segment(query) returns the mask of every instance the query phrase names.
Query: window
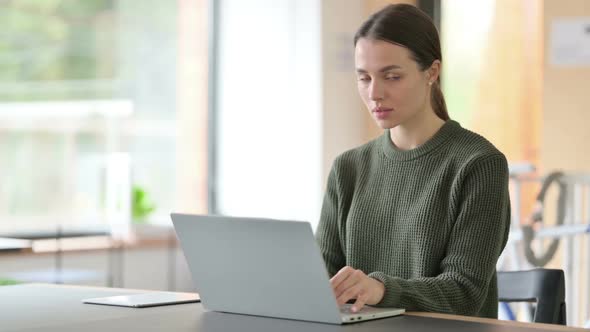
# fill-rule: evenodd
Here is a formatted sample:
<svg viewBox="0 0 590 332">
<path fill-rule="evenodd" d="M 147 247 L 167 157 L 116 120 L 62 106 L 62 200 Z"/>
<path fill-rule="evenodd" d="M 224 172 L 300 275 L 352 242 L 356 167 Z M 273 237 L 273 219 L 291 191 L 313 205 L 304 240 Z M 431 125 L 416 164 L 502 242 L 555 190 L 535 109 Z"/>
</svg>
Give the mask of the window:
<svg viewBox="0 0 590 332">
<path fill-rule="evenodd" d="M 129 216 L 132 207 L 128 194 L 134 187 L 148 194 L 146 206 L 155 206 L 155 211 L 147 216 L 147 220 L 167 222 L 170 211 L 181 208 L 201 212 L 206 202 L 204 181 L 205 168 L 192 161 L 204 159 L 206 142 L 194 142 L 190 148 L 186 141 L 188 133 L 202 129 L 207 106 L 200 95 L 191 94 L 190 89 L 206 90 L 206 78 L 199 74 L 199 68 L 206 68 L 206 47 L 195 46 L 206 33 L 206 25 L 184 23 L 206 18 L 201 0 L 172 1 L 147 0 L 141 2 L 117 0 L 18 0 L 0 3 L 0 20 L 3 24 L 0 40 L 0 192 L 0 227 L 4 229 L 30 225 L 34 227 L 57 224 L 109 223 L 109 208 Z M 190 169 L 178 163 L 187 159 L 190 163 Z M 183 74 L 196 67 L 196 74 Z"/>
<path fill-rule="evenodd" d="M 228 215 L 277 218 L 310 221 L 316 227 L 323 190 L 321 179 L 321 101 L 320 2 L 310 0 L 254 0 L 250 1 L 224 0 L 219 3 L 219 15 L 217 37 L 217 64 L 215 109 L 216 127 L 215 190 L 215 212 Z"/>
</svg>

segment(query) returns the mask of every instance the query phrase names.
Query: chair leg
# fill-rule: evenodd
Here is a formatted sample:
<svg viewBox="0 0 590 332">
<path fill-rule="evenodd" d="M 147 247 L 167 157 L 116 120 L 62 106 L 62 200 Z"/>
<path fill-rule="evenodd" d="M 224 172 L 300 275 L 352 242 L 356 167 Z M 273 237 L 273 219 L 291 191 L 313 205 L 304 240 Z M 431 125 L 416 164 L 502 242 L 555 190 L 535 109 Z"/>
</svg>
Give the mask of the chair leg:
<svg viewBox="0 0 590 332">
<path fill-rule="evenodd" d="M 564 303 L 562 303 L 560 307 L 560 311 L 559 324 L 563 325 L 567 325 L 566 312 L 566 304 Z"/>
</svg>

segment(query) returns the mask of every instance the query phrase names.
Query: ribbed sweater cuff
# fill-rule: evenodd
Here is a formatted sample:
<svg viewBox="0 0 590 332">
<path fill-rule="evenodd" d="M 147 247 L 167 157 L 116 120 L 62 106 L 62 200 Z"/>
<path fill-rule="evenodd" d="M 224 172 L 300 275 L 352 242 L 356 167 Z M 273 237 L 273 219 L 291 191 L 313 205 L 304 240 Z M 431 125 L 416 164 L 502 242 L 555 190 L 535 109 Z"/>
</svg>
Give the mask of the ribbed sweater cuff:
<svg viewBox="0 0 590 332">
<path fill-rule="evenodd" d="M 397 281 L 393 278 L 382 272 L 372 272 L 368 276 L 379 281 L 383 283 L 385 287 L 385 292 L 383 297 L 381 301 L 376 305 L 382 307 L 401 307 L 401 301 L 402 291 L 401 287 Z"/>
</svg>

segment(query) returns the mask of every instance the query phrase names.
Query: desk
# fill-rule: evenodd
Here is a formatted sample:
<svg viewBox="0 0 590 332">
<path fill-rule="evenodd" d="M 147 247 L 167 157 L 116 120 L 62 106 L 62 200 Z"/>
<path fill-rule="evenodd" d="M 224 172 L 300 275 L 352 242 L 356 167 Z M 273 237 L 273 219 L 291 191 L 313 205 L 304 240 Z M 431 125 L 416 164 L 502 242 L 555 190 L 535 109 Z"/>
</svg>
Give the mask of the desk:
<svg viewBox="0 0 590 332">
<path fill-rule="evenodd" d="M 131 250 L 139 250 L 155 248 L 162 249 L 162 253 L 167 253 L 167 269 L 162 272 L 167 272 L 168 289 L 176 289 L 177 254 L 177 248 L 176 237 L 172 227 L 168 227 L 156 225 L 132 225 L 128 236 L 115 238 L 111 237 L 107 227 L 103 225 L 68 225 L 61 227 L 57 225 L 50 227 L 46 225 L 36 229 L 30 226 L 18 227 L 11 229 L 0 229 L 0 257 L 14 261 L 22 257 L 24 261 L 36 259 L 20 256 L 21 254 L 50 257 L 43 260 L 53 259 L 41 266 L 26 268 L 19 271 L 0 269 L 0 277 L 26 282 L 71 283 L 75 284 L 106 280 L 105 285 L 123 287 L 125 279 L 131 274 L 124 269 L 131 264 L 124 262 L 129 253 L 133 258 Z M 81 253 L 91 253 L 106 257 L 104 268 L 91 270 L 87 268 L 76 268 L 71 259 Z M 26 245 L 29 247 L 22 250 L 16 249 Z M 8 239 L 19 237 L 26 240 Z M 101 257 L 96 266 L 103 261 Z"/>
<path fill-rule="evenodd" d="M 16 241 L 17 238 L 27 242 L 30 252 L 34 251 L 33 241 L 40 240 L 55 239 L 55 265 L 53 269 L 32 271 L 6 275 L 11 279 L 22 281 L 37 281 L 61 283 L 76 282 L 83 280 L 98 278 L 101 274 L 94 271 L 90 271 L 79 269 L 75 270 L 71 269 L 67 270 L 62 269 L 63 255 L 59 241 L 64 238 L 70 238 L 100 236 L 108 236 L 110 233 L 107 227 L 102 225 L 78 226 L 73 226 L 63 227 L 59 225 L 55 225 L 55 227 L 38 227 L 38 229 L 27 227 L 17 228 L 7 232 L 0 233 L 5 242 L 10 240 L 7 238 L 15 238 L 11 241 Z M 113 267 L 115 264 L 114 254 L 110 252 L 107 279 L 111 287 L 113 284 Z"/>
<path fill-rule="evenodd" d="M 110 236 L 110 230 L 108 226 L 100 225 L 65 226 L 57 225 L 52 226 L 37 226 L 36 228 L 31 226 L 20 229 L 19 228 L 7 230 L 1 229 L 1 237 L 12 238 L 17 238 L 30 240 L 51 239 L 56 239 L 78 237 L 103 236 Z"/>
<path fill-rule="evenodd" d="M 120 289 L 38 284 L 27 285 L 6 286 L 0 287 L 0 328 L 3 332 L 16 331 L 29 331 L 57 332 L 80 331 L 88 332 L 101 331 L 145 331 L 238 332 L 271 331 L 290 332 L 313 331 L 324 332 L 347 331 L 407 331 L 412 332 L 441 331 L 532 332 L 555 331 L 589 331 L 587 330 L 552 325 L 511 322 L 437 314 L 418 313 L 342 326 L 326 324 L 203 311 L 202 304 L 196 303 L 138 309 L 84 304 L 80 301 L 86 298 L 137 293 L 142 291 Z"/>
<path fill-rule="evenodd" d="M 32 249 L 32 245 L 31 241 L 27 240 L 20 239 L 8 238 L 0 237 L 0 252 L 11 251 L 22 251 L 26 250 L 31 251 Z"/>
</svg>

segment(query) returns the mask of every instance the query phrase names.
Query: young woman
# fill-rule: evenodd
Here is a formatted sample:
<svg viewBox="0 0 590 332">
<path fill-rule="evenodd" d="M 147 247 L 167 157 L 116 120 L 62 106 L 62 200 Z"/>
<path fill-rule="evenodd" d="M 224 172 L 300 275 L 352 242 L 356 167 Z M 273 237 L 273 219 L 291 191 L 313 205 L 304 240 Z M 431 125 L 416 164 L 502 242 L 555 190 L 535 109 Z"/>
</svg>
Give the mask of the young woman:
<svg viewBox="0 0 590 332">
<path fill-rule="evenodd" d="M 354 302 L 352 311 L 359 311 L 365 304 L 425 311 L 497 318 L 498 303 L 495 265 L 507 241 L 510 218 L 507 162 L 505 156 L 484 138 L 463 128 L 449 117 L 439 84 L 442 59 L 438 33 L 429 17 L 414 6 L 400 4 L 389 6 L 374 14 L 360 28 L 355 37 L 355 62 L 360 96 L 376 122 L 385 132 L 380 138 L 337 156 L 330 173 L 316 236 L 329 272 L 333 289 L 339 304 Z"/>
</svg>

